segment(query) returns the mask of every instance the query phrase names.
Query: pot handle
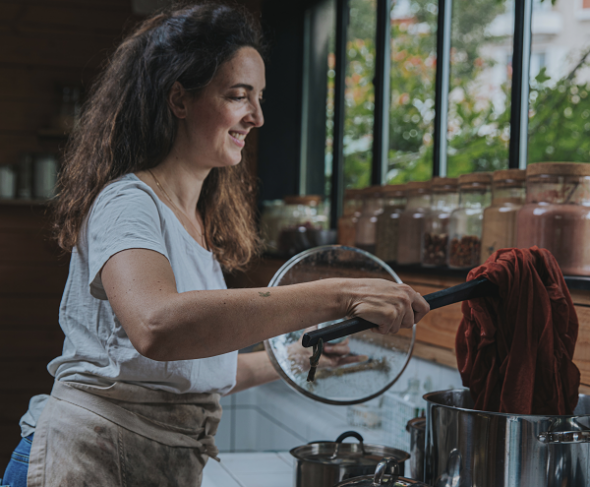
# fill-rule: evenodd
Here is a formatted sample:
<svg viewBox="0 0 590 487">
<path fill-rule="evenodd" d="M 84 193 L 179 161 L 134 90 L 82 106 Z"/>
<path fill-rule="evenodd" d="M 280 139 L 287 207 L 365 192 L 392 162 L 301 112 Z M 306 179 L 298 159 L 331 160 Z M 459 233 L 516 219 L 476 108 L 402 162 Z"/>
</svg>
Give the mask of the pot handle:
<svg viewBox="0 0 590 487">
<path fill-rule="evenodd" d="M 383 485 L 383 478 L 387 470 L 391 467 L 393 467 L 392 470 L 393 478 L 389 484 L 393 485 L 397 482 L 399 475 L 399 464 L 395 459 L 391 458 L 383 458 L 376 467 L 373 484 L 377 486 Z"/>
<path fill-rule="evenodd" d="M 498 287 L 486 278 L 479 278 L 446 289 L 425 295 L 424 298 L 430 305 L 430 311 L 438 308 L 462 301 L 483 297 L 497 297 L 499 292 Z M 308 348 L 317 344 L 321 338 L 324 343 L 339 338 L 370 329 L 377 326 L 377 325 L 361 318 L 353 318 L 346 321 L 315 330 L 304 334 L 302 340 L 302 346 Z"/>
<path fill-rule="evenodd" d="M 351 437 L 353 437 L 357 439 L 360 443 L 364 443 L 364 438 L 358 432 L 354 431 L 348 431 L 343 433 L 334 441 L 337 443 L 342 443 L 344 439 Z"/>
<path fill-rule="evenodd" d="M 564 432 L 548 432 L 542 433 L 537 437 L 540 442 L 546 444 L 573 444 L 590 443 L 590 431 L 566 431 Z"/>
<path fill-rule="evenodd" d="M 367 455 L 364 446 L 364 440 L 362 436 L 358 432 L 352 431 L 348 431 L 343 433 L 336 439 L 335 443 L 336 443 L 334 452 L 332 456 L 335 459 L 338 455 L 340 446 L 344 439 L 351 437 L 355 438 L 359 441 L 361 450 L 363 455 Z"/>
</svg>

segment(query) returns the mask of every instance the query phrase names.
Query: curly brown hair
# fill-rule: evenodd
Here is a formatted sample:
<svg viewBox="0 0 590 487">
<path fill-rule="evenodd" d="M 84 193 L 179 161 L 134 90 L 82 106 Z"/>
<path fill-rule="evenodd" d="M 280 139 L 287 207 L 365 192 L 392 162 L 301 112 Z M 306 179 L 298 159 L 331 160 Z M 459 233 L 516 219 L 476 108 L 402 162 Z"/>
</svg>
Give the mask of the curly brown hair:
<svg viewBox="0 0 590 487">
<path fill-rule="evenodd" d="M 217 2 L 206 2 L 158 14 L 144 21 L 123 41 L 94 85 L 82 113 L 79 124 L 67 145 L 54 208 L 54 230 L 59 246 L 69 252 L 76 246 L 81 228 L 97 196 L 107 184 L 123 175 L 155 167 L 170 153 L 177 131 L 177 120 L 166 101 L 173 85 L 177 80 L 188 92 L 196 94 L 212 80 L 221 65 L 231 59 L 240 48 L 249 46 L 264 54 L 260 28 L 245 8 Z M 238 166 L 213 168 L 204 182 L 197 207 L 204 219 L 205 235 L 211 250 L 223 268 L 229 271 L 243 268 L 260 250 L 260 242 L 256 232 L 253 200 L 255 184 L 243 161 Z"/>
</svg>

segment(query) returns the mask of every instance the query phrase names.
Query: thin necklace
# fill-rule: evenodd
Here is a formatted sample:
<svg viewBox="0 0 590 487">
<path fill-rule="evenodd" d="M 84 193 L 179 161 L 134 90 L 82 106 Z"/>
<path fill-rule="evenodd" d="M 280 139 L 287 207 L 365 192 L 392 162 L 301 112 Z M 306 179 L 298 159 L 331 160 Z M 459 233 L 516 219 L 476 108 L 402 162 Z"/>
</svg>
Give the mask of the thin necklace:
<svg viewBox="0 0 590 487">
<path fill-rule="evenodd" d="M 173 201 L 165 190 L 162 186 L 157 178 L 151 169 L 146 169 L 150 174 L 154 180 L 159 189 L 160 189 L 177 212 L 183 215 L 184 214 Z M 206 246 L 206 240 L 202 232 L 191 222 L 192 227 L 196 230 L 199 235 L 199 237 L 204 239 Z M 181 223 L 186 230 L 188 230 L 185 224 L 181 220 Z"/>
</svg>

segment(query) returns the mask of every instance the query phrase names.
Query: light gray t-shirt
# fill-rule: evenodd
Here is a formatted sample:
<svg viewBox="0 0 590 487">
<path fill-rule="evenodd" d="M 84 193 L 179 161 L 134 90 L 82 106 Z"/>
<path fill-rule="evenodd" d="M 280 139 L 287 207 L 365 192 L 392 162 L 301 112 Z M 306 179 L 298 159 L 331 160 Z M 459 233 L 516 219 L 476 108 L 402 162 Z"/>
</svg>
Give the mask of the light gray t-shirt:
<svg viewBox="0 0 590 487">
<path fill-rule="evenodd" d="M 179 293 L 198 290 L 226 289 L 221 269 L 213 254 L 202 247 L 193 239 L 170 209 L 160 201 L 151 188 L 134 175 L 129 174 L 108 185 L 99 195 L 95 201 L 80 235 L 79 243 L 72 253 L 68 278 L 60 307 L 60 325 L 66 335 L 62 355 L 49 363 L 48 370 L 57 380 L 75 382 L 104 387 L 119 381 L 137 384 L 147 388 L 176 393 L 229 392 L 235 385 L 237 365 L 237 352 L 202 359 L 160 362 L 149 359 L 139 354 L 133 346 L 110 306 L 100 278 L 100 271 L 111 256 L 124 250 L 138 248 L 152 250 L 165 256 L 171 264 Z M 28 413 L 20 420 L 23 437 L 31 434 L 46 401 L 42 397 L 37 396 L 31 400 Z"/>
</svg>

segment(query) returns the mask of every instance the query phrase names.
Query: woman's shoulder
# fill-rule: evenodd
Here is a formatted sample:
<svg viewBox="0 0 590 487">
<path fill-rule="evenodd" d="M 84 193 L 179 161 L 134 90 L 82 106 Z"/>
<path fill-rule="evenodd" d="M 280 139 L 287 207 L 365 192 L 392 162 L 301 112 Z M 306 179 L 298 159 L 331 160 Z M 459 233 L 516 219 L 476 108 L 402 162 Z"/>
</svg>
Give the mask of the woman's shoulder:
<svg viewBox="0 0 590 487">
<path fill-rule="evenodd" d="M 159 220 L 162 212 L 161 206 L 157 196 L 150 187 L 133 174 L 127 174 L 112 181 L 105 186 L 99 194 L 94 202 L 89 215 L 89 221 L 117 218 L 115 219 L 131 220 L 138 218 L 146 218 Z"/>
<path fill-rule="evenodd" d="M 127 205 L 133 202 L 138 202 L 149 203 L 150 201 L 157 206 L 158 198 L 149 186 L 132 173 L 122 176 L 108 183 L 102 190 L 97 197 L 94 206 L 101 206 L 106 204 Z"/>
</svg>

